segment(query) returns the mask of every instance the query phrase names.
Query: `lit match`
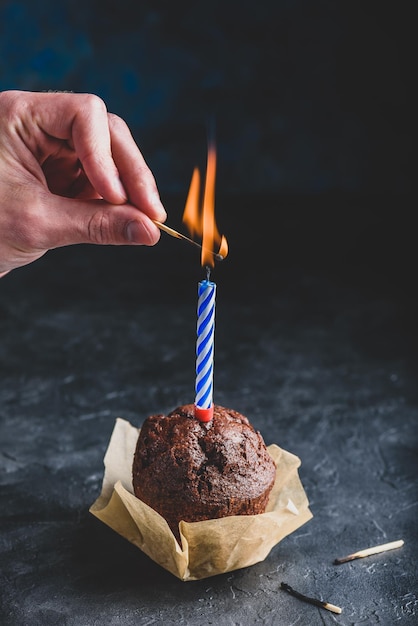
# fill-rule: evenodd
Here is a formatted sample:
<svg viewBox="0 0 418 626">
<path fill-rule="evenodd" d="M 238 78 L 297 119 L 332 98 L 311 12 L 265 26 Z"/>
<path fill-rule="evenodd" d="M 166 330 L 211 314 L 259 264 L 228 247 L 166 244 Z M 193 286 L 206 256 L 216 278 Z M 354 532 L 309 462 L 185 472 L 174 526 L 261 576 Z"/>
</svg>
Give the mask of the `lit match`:
<svg viewBox="0 0 418 626">
<path fill-rule="evenodd" d="M 179 232 L 156 220 L 153 220 L 154 224 L 161 230 L 165 232 L 171 236 L 182 240 L 187 242 L 201 249 L 203 248 L 199 243 Z M 209 251 L 213 256 L 216 261 L 222 261 L 224 258 L 224 256 L 218 253 L 212 252 L 214 251 Z"/>
<path fill-rule="evenodd" d="M 366 557 L 371 555 L 398 548 L 403 547 L 404 543 L 403 539 L 391 542 L 364 549 L 341 558 L 334 559 L 334 564 L 340 564 L 351 561 L 357 559 Z"/>
</svg>

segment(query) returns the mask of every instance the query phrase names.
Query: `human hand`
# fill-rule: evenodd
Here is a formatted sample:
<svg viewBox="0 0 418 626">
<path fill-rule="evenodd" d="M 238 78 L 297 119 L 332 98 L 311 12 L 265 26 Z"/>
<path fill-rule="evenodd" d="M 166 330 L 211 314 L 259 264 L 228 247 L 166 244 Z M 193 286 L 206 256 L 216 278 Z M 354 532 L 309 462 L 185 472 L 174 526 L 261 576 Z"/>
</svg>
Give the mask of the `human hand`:
<svg viewBox="0 0 418 626">
<path fill-rule="evenodd" d="M 104 102 L 97 96 L 90 94 L 0 91 L 0 275 L 38 259 L 50 249 L 77 243 L 154 245 L 160 239 L 160 231 L 152 220 L 165 221 L 166 215 L 159 196 L 154 178 L 135 142 L 126 123 L 119 117 L 107 112 Z"/>
</svg>

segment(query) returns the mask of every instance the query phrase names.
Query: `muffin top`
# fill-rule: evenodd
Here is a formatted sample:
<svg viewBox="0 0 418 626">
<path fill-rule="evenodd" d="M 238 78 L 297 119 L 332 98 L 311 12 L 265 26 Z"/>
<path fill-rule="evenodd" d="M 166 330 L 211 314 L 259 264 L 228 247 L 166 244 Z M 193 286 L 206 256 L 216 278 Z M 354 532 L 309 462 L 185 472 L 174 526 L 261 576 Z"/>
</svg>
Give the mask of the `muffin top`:
<svg viewBox="0 0 418 626">
<path fill-rule="evenodd" d="M 163 502 L 168 497 L 186 505 L 198 502 L 200 507 L 210 504 L 219 506 L 236 502 L 247 502 L 257 498 L 271 488 L 275 478 L 276 466 L 269 454 L 261 434 L 255 430 L 246 417 L 234 410 L 215 405 L 213 419 L 205 424 L 194 417 L 194 404 L 179 406 L 167 416 L 155 415 L 147 418 L 140 431 L 133 464 L 133 482 L 136 495 L 153 506 L 156 498 Z"/>
</svg>

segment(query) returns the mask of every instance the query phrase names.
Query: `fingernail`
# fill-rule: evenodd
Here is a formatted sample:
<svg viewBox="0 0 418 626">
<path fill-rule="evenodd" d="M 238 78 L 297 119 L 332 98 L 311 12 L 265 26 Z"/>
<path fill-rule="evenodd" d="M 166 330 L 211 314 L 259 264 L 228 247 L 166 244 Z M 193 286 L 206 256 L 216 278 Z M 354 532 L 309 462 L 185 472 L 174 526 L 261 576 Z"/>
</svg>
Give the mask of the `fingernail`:
<svg viewBox="0 0 418 626">
<path fill-rule="evenodd" d="M 152 200 L 152 203 L 157 213 L 157 217 L 156 218 L 157 220 L 162 222 L 166 220 L 167 216 L 167 214 L 161 201 L 160 197 L 158 193 L 156 193 Z"/>
<path fill-rule="evenodd" d="M 151 245 L 155 243 L 156 239 L 153 233 L 149 230 L 145 224 L 136 221 L 132 221 L 127 224 L 126 229 L 126 238 L 129 242 L 138 244 L 147 245 Z"/>
<path fill-rule="evenodd" d="M 128 195 L 119 177 L 114 178 L 114 188 L 117 193 L 123 197 L 125 202 L 129 201 L 128 200 Z"/>
<path fill-rule="evenodd" d="M 126 229 L 126 238 L 129 242 L 134 243 L 139 243 L 139 239 L 141 234 L 141 230 L 138 223 L 134 221 L 132 221 L 127 224 Z"/>
</svg>

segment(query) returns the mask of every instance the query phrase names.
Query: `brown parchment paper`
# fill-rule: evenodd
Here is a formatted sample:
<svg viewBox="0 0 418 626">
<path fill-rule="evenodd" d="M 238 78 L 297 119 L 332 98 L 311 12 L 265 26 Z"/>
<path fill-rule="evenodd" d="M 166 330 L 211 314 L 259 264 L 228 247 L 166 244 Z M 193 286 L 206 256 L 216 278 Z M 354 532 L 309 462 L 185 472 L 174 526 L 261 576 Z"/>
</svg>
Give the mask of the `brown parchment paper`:
<svg viewBox="0 0 418 626">
<path fill-rule="evenodd" d="M 274 546 L 284 538 L 312 518 L 307 498 L 297 472 L 300 462 L 298 457 L 273 444 L 267 448 L 277 465 L 277 476 L 265 513 L 251 516 L 235 516 L 190 523 L 181 521 L 179 527 L 182 546 L 178 543 L 165 520 L 155 511 L 133 495 L 132 478 L 132 463 L 139 430 L 124 419 L 117 418 L 104 460 L 105 469 L 101 494 L 89 509 L 91 513 L 139 548 L 158 564 L 184 581 L 196 580 L 242 568 L 264 560 Z"/>
</svg>

